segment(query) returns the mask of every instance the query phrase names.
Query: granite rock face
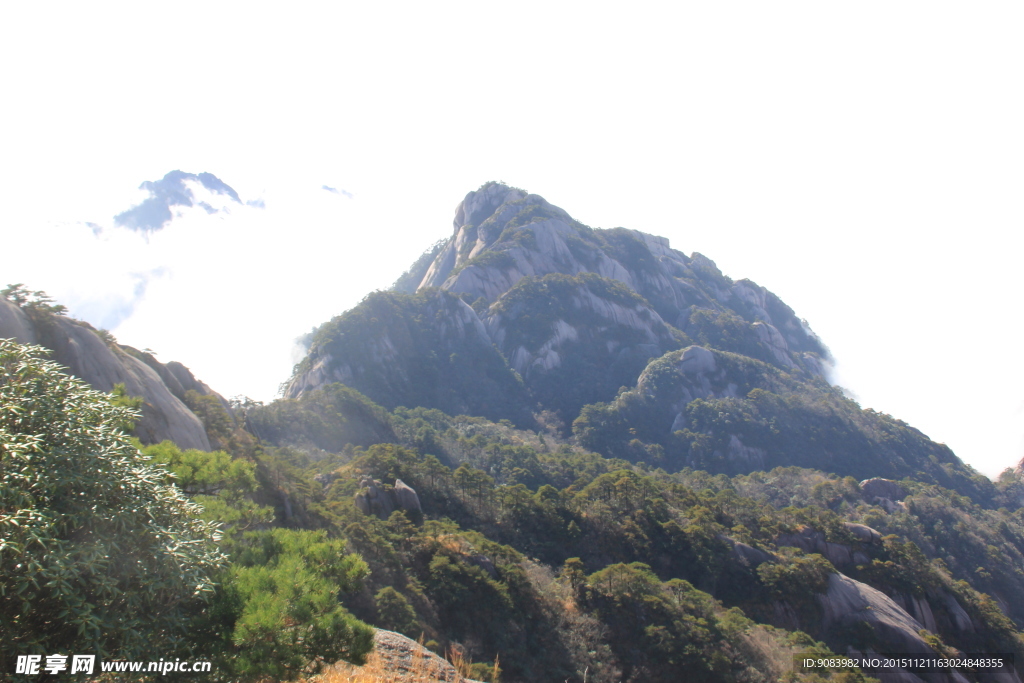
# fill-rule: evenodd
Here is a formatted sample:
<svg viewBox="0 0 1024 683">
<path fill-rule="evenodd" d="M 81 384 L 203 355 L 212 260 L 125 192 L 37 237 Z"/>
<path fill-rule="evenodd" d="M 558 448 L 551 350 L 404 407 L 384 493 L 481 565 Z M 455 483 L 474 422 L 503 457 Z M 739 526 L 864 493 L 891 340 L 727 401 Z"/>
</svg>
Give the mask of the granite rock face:
<svg viewBox="0 0 1024 683">
<path fill-rule="evenodd" d="M 756 347 L 762 360 L 820 375 L 822 360 L 829 361 L 828 352 L 788 306 L 769 291 L 748 280 L 730 281 L 709 258 L 697 253 L 689 257 L 671 248 L 667 239 L 628 229 L 594 230 L 575 221 L 566 212 L 536 195 L 528 195 L 498 183 L 468 194 L 456 210 L 455 231 L 447 246 L 438 254 L 420 283 L 420 287 L 439 287 L 493 303 L 523 278 L 559 273 L 569 275 L 592 273 L 617 281 L 642 296 L 666 323 L 688 333 L 700 326 L 692 318 L 701 309 L 716 314 L 728 311 L 744 320 L 744 334 L 751 347 Z"/>
<path fill-rule="evenodd" d="M 825 557 L 835 566 L 840 568 L 870 563 L 870 547 L 881 543 L 880 533 L 866 526 L 857 524 L 846 524 L 847 529 L 852 532 L 861 545 L 827 541 L 824 533 L 806 526 L 795 533 L 781 534 L 776 538 L 776 544 L 780 546 L 797 547 L 808 553 L 817 553 Z"/>
<path fill-rule="evenodd" d="M 396 507 L 413 513 L 422 514 L 421 504 L 418 496 L 415 490 L 406 484 L 400 479 L 396 479 L 393 491 Z"/>
<path fill-rule="evenodd" d="M 841 630 L 860 623 L 869 625 L 890 651 L 906 653 L 910 655 L 932 656 L 936 654 L 918 633 L 925 627 L 888 596 L 872 587 L 839 573 L 830 574 L 826 593 L 815 596 L 823 612 L 822 625 L 827 631 Z M 903 670 L 891 670 L 874 673 L 884 683 L 896 683 L 904 681 L 928 681 L 932 683 L 966 683 L 967 679 L 955 671 L 916 675 Z"/>
<path fill-rule="evenodd" d="M 355 497 L 355 505 L 363 514 L 376 516 L 382 519 L 386 519 L 396 510 L 403 510 L 409 513 L 410 518 L 415 521 L 422 518 L 422 509 L 417 493 L 400 479 L 396 479 L 394 486 L 390 488 L 386 487 L 379 481 L 366 477 L 361 480 L 360 488 Z"/>
<path fill-rule="evenodd" d="M 612 400 L 621 386 L 631 386 L 650 361 L 700 338 L 807 378 L 822 377 L 831 359 L 826 348 L 777 296 L 749 280 L 732 281 L 701 253 L 688 256 L 671 248 L 667 239 L 624 228 L 592 230 L 541 197 L 494 182 L 467 194 L 456 210 L 452 236 L 434 254 L 413 295 L 395 292 L 392 297 L 410 297 L 415 305 L 397 299 L 387 304 L 391 311 L 404 307 L 406 318 L 379 315 L 384 297 L 372 295 L 358 307 L 322 326 L 314 336 L 307 355 L 286 387 L 285 397 L 296 398 L 330 382 L 344 382 L 385 406 L 417 405 L 495 418 L 472 388 L 450 380 L 457 368 L 443 369 L 429 354 L 459 362 L 490 347 L 514 374 L 510 383 L 497 366 L 476 362 L 493 370 L 484 379 L 518 402 L 526 420 L 510 418 L 523 425 L 538 406 L 557 411 L 568 424 L 585 404 Z M 406 359 L 436 375 L 437 396 L 414 396 L 411 387 L 418 379 Z M 566 379 L 572 378 L 575 396 L 565 397 Z M 739 450 L 735 455 L 756 461 L 756 454 Z M 375 333 L 363 334 L 369 321 Z M 521 380 L 525 393 L 512 386 Z"/>
<path fill-rule="evenodd" d="M 3 298 L 0 298 L 0 338 L 12 338 L 22 344 L 37 344 L 38 342 L 33 324 L 29 317 L 17 306 Z"/>
<path fill-rule="evenodd" d="M 36 343 L 51 350 L 50 359 L 66 367 L 70 374 L 88 383 L 94 390 L 111 392 L 116 384 L 124 384 L 128 396 L 142 397 L 141 417 L 136 426 L 135 435 L 144 443 L 156 443 L 169 439 L 182 448 L 210 450 L 211 446 L 202 422 L 183 402 L 185 392 L 191 389 L 203 394 L 213 394 L 209 387 L 197 381 L 183 365 L 176 363 L 164 365 L 155 360 L 151 355 L 111 343 L 101 337 L 97 331 L 87 324 L 64 316 L 47 314 L 33 318 L 6 300 L 0 300 L 0 337 L 12 337 L 23 343 Z"/>
</svg>

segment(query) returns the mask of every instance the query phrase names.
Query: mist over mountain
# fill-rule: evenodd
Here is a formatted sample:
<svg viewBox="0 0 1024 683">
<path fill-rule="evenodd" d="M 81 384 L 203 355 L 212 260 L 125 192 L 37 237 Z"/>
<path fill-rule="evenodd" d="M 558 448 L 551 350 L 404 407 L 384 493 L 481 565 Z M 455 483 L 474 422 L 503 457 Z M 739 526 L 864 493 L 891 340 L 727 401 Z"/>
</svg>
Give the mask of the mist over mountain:
<svg viewBox="0 0 1024 683">
<path fill-rule="evenodd" d="M 189 207 L 198 206 L 208 213 L 215 213 L 220 210 L 205 201 L 196 199 L 195 194 L 187 181 L 193 181 L 212 193 L 225 196 L 238 204 L 242 203 L 236 191 L 211 173 L 194 174 L 175 170 L 168 173 L 160 180 L 143 182 L 139 189 L 146 190 L 151 195 L 138 205 L 121 213 L 114 217 L 115 224 L 143 232 L 150 232 L 163 229 L 174 217 L 173 211 L 175 207 Z"/>
<path fill-rule="evenodd" d="M 46 222 L 5 234 L 5 250 L 12 254 L 46 254 L 46 258 L 7 259 L 3 284 L 20 283 L 46 292 L 68 307 L 70 315 L 115 335 L 119 341 L 136 348 L 151 348 L 162 357 L 179 359 L 227 396 L 243 395 L 270 401 L 298 358 L 295 338 L 330 316 L 357 303 L 364 289 L 386 288 L 422 248 L 418 245 L 380 247 L 379 218 L 365 201 L 342 194 L 345 184 L 326 175 L 296 173 L 269 189 L 227 177 L 186 168 L 146 183 L 137 194 L 128 186 L 74 222 Z M 211 340 L 231 340 L 248 328 L 246 344 L 223 344 Z M 323 191 L 324 180 L 339 193 Z M 350 280 L 359 282 L 358 288 L 345 285 Z M 262 323 L 273 314 L 274 325 Z"/>
</svg>

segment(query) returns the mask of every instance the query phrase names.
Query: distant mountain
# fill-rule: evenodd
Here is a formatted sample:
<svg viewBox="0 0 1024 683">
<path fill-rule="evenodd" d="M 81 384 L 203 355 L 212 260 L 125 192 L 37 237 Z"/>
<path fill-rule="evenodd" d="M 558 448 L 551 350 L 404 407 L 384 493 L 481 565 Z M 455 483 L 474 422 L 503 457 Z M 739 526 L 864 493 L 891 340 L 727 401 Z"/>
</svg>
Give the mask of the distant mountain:
<svg viewBox="0 0 1024 683">
<path fill-rule="evenodd" d="M 241 199 L 235 190 L 214 175 L 206 172 L 197 174 L 174 170 L 168 173 L 160 180 L 143 182 L 139 188 L 148 192 L 149 196 L 138 205 L 118 214 L 114 219 L 116 224 L 141 232 L 154 232 L 162 229 L 173 219 L 173 208 L 199 206 L 209 213 L 215 213 L 219 210 L 208 202 L 196 198 L 190 183 L 203 188 L 210 193 L 224 196 L 236 203 L 241 204 Z"/>
</svg>

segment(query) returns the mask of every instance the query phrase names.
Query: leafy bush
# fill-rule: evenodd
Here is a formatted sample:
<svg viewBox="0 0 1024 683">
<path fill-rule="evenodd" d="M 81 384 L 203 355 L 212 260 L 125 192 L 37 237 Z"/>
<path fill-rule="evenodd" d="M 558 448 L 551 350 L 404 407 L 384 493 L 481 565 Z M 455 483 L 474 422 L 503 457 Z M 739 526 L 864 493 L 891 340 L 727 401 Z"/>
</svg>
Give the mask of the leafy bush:
<svg viewBox="0 0 1024 683">
<path fill-rule="evenodd" d="M 59 365 L 39 359 L 43 350 L 0 339 L 0 564 L 0 635 L 4 657 L 22 653 L 87 652 L 131 658 L 148 650 L 154 641 L 172 645 L 182 641 L 187 613 L 213 593 L 212 575 L 226 562 L 214 544 L 217 527 L 198 518 L 201 509 L 167 481 L 168 473 L 149 466 L 122 428 L 138 414 L 112 404 L 112 397 L 90 390 L 84 383 L 63 373 Z M 8 671 L 6 662 L 0 662 L 0 670 Z"/>
</svg>

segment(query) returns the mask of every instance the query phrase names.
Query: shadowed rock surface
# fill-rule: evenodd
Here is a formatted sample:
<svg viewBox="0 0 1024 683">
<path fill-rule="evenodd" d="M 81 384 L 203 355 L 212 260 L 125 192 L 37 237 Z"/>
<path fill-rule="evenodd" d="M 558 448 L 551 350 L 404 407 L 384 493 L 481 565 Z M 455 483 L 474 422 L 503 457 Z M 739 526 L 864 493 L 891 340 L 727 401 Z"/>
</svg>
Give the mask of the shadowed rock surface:
<svg viewBox="0 0 1024 683">
<path fill-rule="evenodd" d="M 869 624 L 888 651 L 933 657 L 935 653 L 918 633 L 925 627 L 912 617 L 889 597 L 872 587 L 839 573 L 830 574 L 826 593 L 816 597 L 823 610 L 822 625 L 826 630 L 837 631 L 857 623 Z M 917 675 L 904 671 L 884 671 L 873 673 L 884 683 L 900 683 L 904 681 L 926 681 L 930 683 L 967 683 L 967 679 L 957 672 L 924 673 Z"/>
<path fill-rule="evenodd" d="M 356 493 L 354 502 L 357 509 L 367 515 L 374 515 L 382 519 L 386 519 L 396 510 L 404 510 L 409 513 L 410 518 L 416 521 L 422 519 L 422 511 L 419 498 L 414 489 L 397 479 L 393 488 L 386 488 L 379 481 L 365 477 L 360 483 L 360 490 Z"/>
</svg>

